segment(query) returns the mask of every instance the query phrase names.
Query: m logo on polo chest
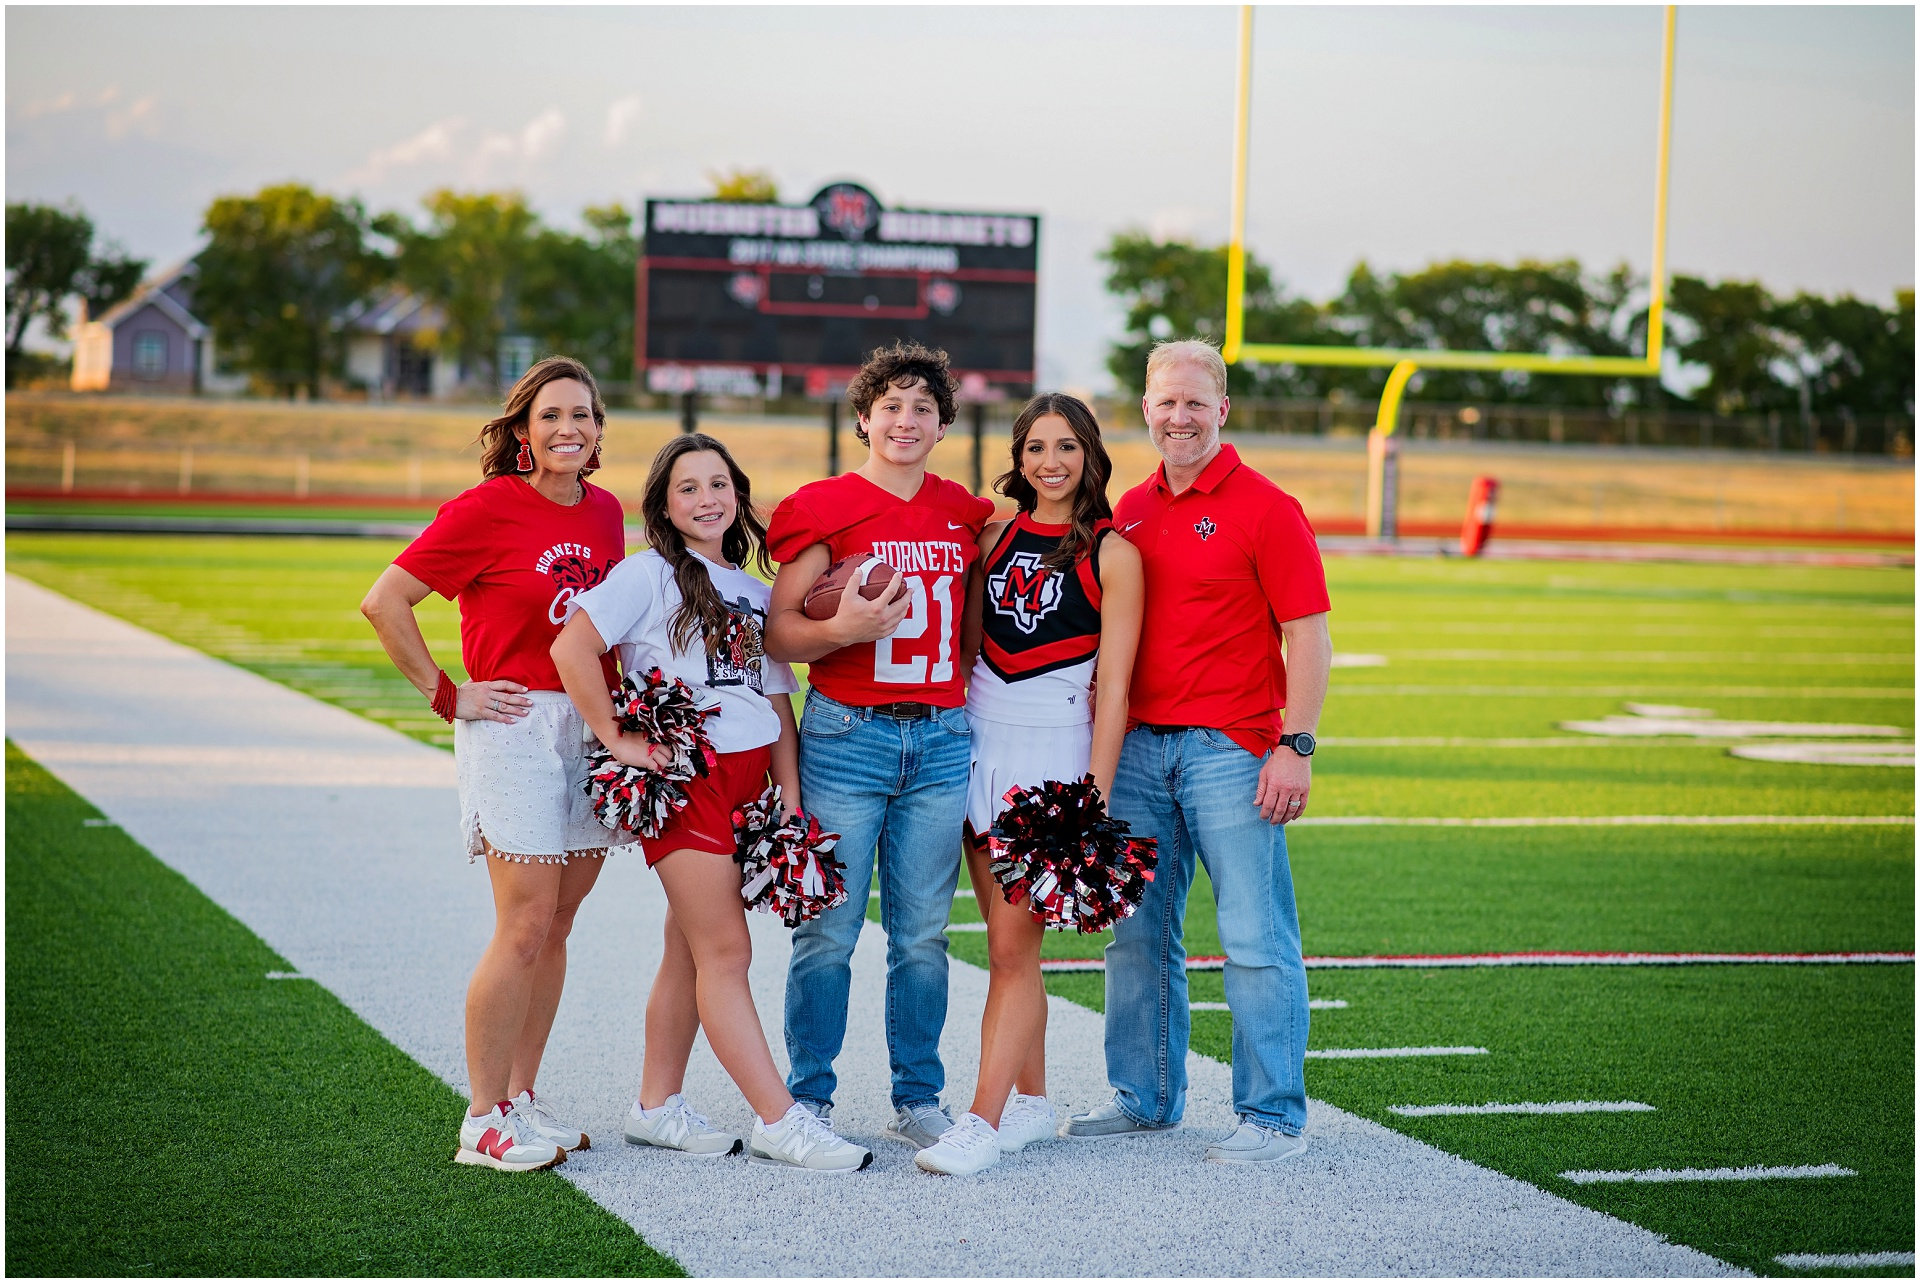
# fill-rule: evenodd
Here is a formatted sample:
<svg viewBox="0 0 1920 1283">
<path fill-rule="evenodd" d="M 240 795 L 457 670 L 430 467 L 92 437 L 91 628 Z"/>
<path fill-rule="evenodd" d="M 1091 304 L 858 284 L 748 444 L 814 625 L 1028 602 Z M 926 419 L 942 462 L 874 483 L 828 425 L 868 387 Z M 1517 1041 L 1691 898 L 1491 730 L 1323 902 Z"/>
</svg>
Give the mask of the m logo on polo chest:
<svg viewBox="0 0 1920 1283">
<path fill-rule="evenodd" d="M 1203 541 L 1207 540 L 1211 535 L 1217 531 L 1218 527 L 1210 517 L 1204 517 L 1192 527 Z"/>
</svg>

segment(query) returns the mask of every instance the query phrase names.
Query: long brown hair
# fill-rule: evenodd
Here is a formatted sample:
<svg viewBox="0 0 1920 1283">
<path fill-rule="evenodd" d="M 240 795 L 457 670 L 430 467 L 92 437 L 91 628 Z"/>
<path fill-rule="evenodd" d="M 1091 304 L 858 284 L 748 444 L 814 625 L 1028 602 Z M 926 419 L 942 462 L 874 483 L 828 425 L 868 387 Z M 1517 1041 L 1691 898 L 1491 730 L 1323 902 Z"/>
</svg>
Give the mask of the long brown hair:
<svg viewBox="0 0 1920 1283">
<path fill-rule="evenodd" d="M 653 458 L 641 503 L 646 541 L 670 566 L 683 600 L 669 622 L 669 640 L 674 651 L 686 651 L 697 636 L 703 639 L 709 653 L 715 653 L 724 642 L 730 614 L 700 559 L 687 551 L 685 538 L 669 517 L 669 492 L 674 463 L 687 454 L 712 451 L 725 462 L 736 496 L 736 516 L 721 540 L 724 559 L 745 569 L 751 561 L 764 576 L 773 573 L 765 548 L 766 529 L 752 503 L 750 481 L 721 440 L 699 432 L 677 436 L 666 443 Z"/>
<path fill-rule="evenodd" d="M 553 355 L 536 362 L 516 382 L 505 398 L 502 414 L 483 425 L 477 439 L 482 447 L 483 478 L 489 479 L 517 473 L 516 461 L 521 443 L 519 432 L 528 430 L 531 406 L 541 388 L 553 381 L 569 378 L 580 381 L 589 391 L 593 416 L 602 436 L 605 428 L 605 407 L 596 381 L 584 363 L 567 356 Z M 580 475 L 584 478 L 592 468 L 583 467 Z"/>
<path fill-rule="evenodd" d="M 1083 470 L 1073 501 L 1070 529 L 1053 552 L 1041 562 L 1049 570 L 1066 571 L 1093 550 L 1096 522 L 1111 519 L 1112 511 L 1105 492 L 1112 469 L 1093 411 L 1080 399 L 1060 392 L 1036 395 L 1025 406 L 1013 424 L 1011 449 L 1012 469 L 994 480 L 993 490 L 1015 501 L 1021 511 L 1030 513 L 1037 507 L 1038 493 L 1021 471 L 1022 456 L 1032 427 L 1041 418 L 1054 414 L 1065 420 L 1083 455 Z"/>
</svg>

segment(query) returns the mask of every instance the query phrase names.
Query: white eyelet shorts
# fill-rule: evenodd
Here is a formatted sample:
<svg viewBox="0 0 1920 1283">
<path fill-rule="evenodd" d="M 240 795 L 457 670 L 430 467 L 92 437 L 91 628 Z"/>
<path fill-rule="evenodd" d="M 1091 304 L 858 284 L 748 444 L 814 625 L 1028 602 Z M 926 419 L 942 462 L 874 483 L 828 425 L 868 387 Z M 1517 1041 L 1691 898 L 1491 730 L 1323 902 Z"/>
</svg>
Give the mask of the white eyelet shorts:
<svg viewBox="0 0 1920 1283">
<path fill-rule="evenodd" d="M 584 786 L 588 776 L 586 754 L 596 740 L 565 692 L 535 690 L 526 692 L 533 705 L 526 716 L 515 724 L 486 720 L 456 720 L 454 740 L 463 838 L 471 862 L 490 847 L 497 856 L 515 861 L 565 864 L 568 857 L 640 850 L 636 836 L 623 830 L 608 830 L 594 815 Z"/>
</svg>

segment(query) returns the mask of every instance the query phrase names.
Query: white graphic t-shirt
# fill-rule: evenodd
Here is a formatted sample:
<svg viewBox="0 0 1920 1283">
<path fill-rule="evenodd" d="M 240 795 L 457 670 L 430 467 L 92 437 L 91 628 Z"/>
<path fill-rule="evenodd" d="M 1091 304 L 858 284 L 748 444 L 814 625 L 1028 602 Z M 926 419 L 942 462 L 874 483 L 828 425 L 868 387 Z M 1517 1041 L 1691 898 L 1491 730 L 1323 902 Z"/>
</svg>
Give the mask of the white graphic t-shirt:
<svg viewBox="0 0 1920 1283">
<path fill-rule="evenodd" d="M 623 672 L 636 675 L 656 666 L 690 686 L 707 703 L 717 702 L 721 712 L 706 724 L 715 749 L 723 753 L 746 751 L 776 742 L 781 724 L 767 696 L 785 696 L 800 689 L 791 665 L 766 658 L 762 645 L 771 587 L 748 572 L 720 565 L 689 552 L 703 563 L 714 586 L 741 626 L 735 630 L 735 640 L 719 654 L 708 654 L 703 640 L 696 634 L 690 651 L 676 652 L 669 647 L 669 626 L 683 599 L 668 563 L 650 548 L 619 563 L 599 584 L 575 596 L 567 611 L 584 610 L 605 642 L 618 653 Z"/>
</svg>

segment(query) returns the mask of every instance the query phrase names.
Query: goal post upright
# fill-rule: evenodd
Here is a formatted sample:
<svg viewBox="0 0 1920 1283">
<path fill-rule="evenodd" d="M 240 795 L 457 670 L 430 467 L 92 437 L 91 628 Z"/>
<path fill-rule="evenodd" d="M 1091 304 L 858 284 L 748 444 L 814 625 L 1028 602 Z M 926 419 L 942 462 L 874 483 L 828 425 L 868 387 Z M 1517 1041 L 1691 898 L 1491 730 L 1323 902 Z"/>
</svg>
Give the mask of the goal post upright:
<svg viewBox="0 0 1920 1283">
<path fill-rule="evenodd" d="M 1663 352 L 1666 297 L 1666 239 L 1677 6 L 1669 4 L 1664 9 L 1654 226 L 1646 350 L 1642 358 L 1462 350 L 1349 347 L 1325 345 L 1248 343 L 1244 332 L 1245 228 L 1249 157 L 1253 5 L 1242 5 L 1239 38 L 1232 221 L 1228 255 L 1227 310 L 1221 355 L 1229 364 L 1249 360 L 1269 363 L 1350 367 L 1392 367 L 1369 440 L 1368 535 L 1390 539 L 1396 535 L 1396 442 L 1390 440 L 1397 428 L 1398 410 L 1409 380 L 1419 369 L 1516 370 L 1544 374 L 1614 377 L 1658 377 Z"/>
</svg>

